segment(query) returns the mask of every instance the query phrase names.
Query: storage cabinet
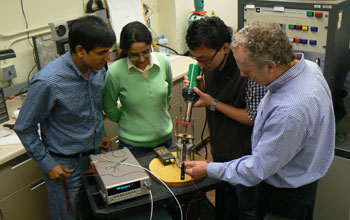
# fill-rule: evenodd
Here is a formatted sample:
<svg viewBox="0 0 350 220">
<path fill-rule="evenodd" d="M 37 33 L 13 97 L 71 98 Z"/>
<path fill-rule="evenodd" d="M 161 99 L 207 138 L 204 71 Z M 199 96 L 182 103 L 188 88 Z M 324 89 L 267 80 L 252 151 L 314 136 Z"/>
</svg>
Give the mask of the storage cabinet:
<svg viewBox="0 0 350 220">
<path fill-rule="evenodd" d="M 49 208 L 47 196 L 47 189 L 43 177 L 41 169 L 37 163 L 30 158 L 26 153 L 1 165 L 0 170 L 1 179 L 0 186 L 0 219 L 9 220 L 13 220 L 24 219 L 29 220 L 50 219 Z"/>
<path fill-rule="evenodd" d="M 111 119 L 105 118 L 104 121 L 104 126 L 106 133 L 107 137 L 111 138 L 110 139 L 114 138 L 118 135 L 117 132 L 117 123 L 110 120 Z M 117 139 L 113 139 L 111 144 L 111 148 L 112 150 L 116 150 L 118 148 L 118 144 L 116 142 Z"/>
</svg>

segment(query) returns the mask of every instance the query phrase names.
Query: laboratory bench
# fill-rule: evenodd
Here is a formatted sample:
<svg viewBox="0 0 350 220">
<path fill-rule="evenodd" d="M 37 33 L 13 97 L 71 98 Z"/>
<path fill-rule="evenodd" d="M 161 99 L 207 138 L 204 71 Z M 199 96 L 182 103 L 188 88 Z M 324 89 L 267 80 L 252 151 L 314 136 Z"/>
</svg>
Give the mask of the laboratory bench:
<svg viewBox="0 0 350 220">
<path fill-rule="evenodd" d="M 132 219 L 135 214 L 135 210 L 142 212 L 144 216 L 149 216 L 151 211 L 151 204 L 150 197 L 146 195 L 107 205 L 103 199 L 94 175 L 93 174 L 83 177 L 83 184 L 86 190 L 87 196 L 95 218 L 98 219 L 121 219 L 121 217 L 128 219 Z M 221 181 L 207 177 L 196 182 L 192 182 L 185 186 L 169 187 L 180 202 L 183 214 L 183 219 L 198 219 L 198 218 L 210 220 L 211 219 L 215 219 L 215 208 L 205 196 L 205 192 L 215 189 L 216 185 Z M 170 193 L 160 182 L 151 175 L 151 189 L 155 213 L 153 218 L 158 219 L 161 214 L 167 216 L 167 219 L 180 219 L 180 214 L 179 207 Z M 156 157 L 154 153 L 150 153 L 136 157 L 141 166 L 142 166 L 149 170 L 148 164 Z M 171 151 L 177 151 L 174 147 Z M 159 212 L 163 209 L 163 213 Z M 186 212 L 188 216 L 186 217 Z M 129 216 L 129 218 L 124 217 Z M 145 217 L 141 219 L 146 219 Z"/>
<path fill-rule="evenodd" d="M 184 102 L 182 98 L 183 78 L 186 73 L 187 75 L 188 69 L 190 64 L 196 63 L 195 59 L 185 56 L 176 56 L 170 55 L 169 58 L 171 64 L 173 75 L 173 96 L 170 102 L 169 112 L 173 118 L 177 117 L 181 118 L 184 113 L 183 110 L 185 109 Z M 25 150 L 21 143 L 15 143 L 17 144 L 0 145 L 0 165 L 1 165 L 25 153 Z M 24 100 L 25 96 L 19 95 L 12 99 L 7 101 L 6 102 L 7 107 L 10 118 L 10 120 L 1 124 L 0 125 L 1 130 L 5 124 L 15 124 L 15 119 L 13 111 L 20 108 Z M 200 122 L 199 128 L 203 123 L 205 119 L 205 110 L 201 108 L 195 109 L 193 114 L 196 120 Z M 117 124 L 109 121 L 106 127 L 107 136 L 112 137 L 116 136 L 116 128 Z"/>
<path fill-rule="evenodd" d="M 0 139 L 0 174 L 1 178 L 0 185 L 0 219 L 12 220 L 25 219 L 33 220 L 42 219 L 50 219 L 46 185 L 43 179 L 42 171 L 38 164 L 26 154 L 24 148 L 12 129 L 5 128 L 8 131 L 13 134 Z M 4 125 L 12 125 L 15 123 L 14 110 L 18 109 L 22 104 L 25 96 L 18 96 L 10 100 L 6 101 L 7 108 L 11 120 L 5 122 L 0 125 L 0 130 L 4 128 Z"/>
<path fill-rule="evenodd" d="M 42 177 L 42 172 L 38 164 L 26 155 L 24 147 L 17 141 L 7 144 L 1 143 L 2 139 L 0 139 L 0 172 L 1 179 L 0 184 L 0 219 L 12 220 L 25 219 L 32 220 L 49 219 L 49 212 L 46 187 Z M 326 176 L 319 181 L 314 215 L 315 219 L 322 220 L 334 219 L 341 220 L 346 220 L 350 219 L 350 177 L 349 173 L 350 167 L 350 117 L 348 113 L 338 125 L 338 132 L 341 128 L 340 136 L 337 137 L 336 148 L 336 156 Z M 170 107 L 169 111 L 173 119 L 177 116 L 180 120 L 184 116 L 185 105 L 181 93 L 183 86 L 183 76 L 187 73 L 189 64 L 196 63 L 196 61 L 188 57 L 174 57 L 169 57 L 172 68 L 174 81 L 173 90 L 173 96 L 170 102 Z M 193 108 L 193 116 L 195 120 L 195 130 L 196 144 L 200 143 L 200 137 L 205 118 L 205 108 Z M 13 111 L 19 108 L 23 102 L 25 96 L 18 96 L 13 99 L 6 101 L 8 112 L 10 116 L 10 120 L 0 124 L 0 131 L 5 124 L 14 124 L 15 122 Z M 111 138 L 117 135 L 116 128 L 116 124 L 106 119 L 105 125 L 107 136 Z M 204 139 L 209 136 L 208 130 L 206 130 Z M 114 143 L 115 148 L 118 146 Z M 20 206 L 21 211 L 18 210 Z"/>
<path fill-rule="evenodd" d="M 0 174 L 1 178 L 0 185 L 0 219 L 12 220 L 24 219 L 31 220 L 50 219 L 49 209 L 48 205 L 46 184 L 43 179 L 42 171 L 38 164 L 26 154 L 27 153 L 12 129 L 4 128 L 5 124 L 13 125 L 15 122 L 14 110 L 19 109 L 25 99 L 25 95 L 19 95 L 12 99 L 6 101 L 7 110 L 11 119 L 0 124 L 0 130 L 5 129 L 11 133 L 11 135 L 0 139 Z M 180 56 L 169 56 L 170 63 L 172 68 L 174 84 L 173 89 L 173 97 L 170 103 L 170 107 L 169 111 L 173 119 L 176 117 L 181 118 L 184 103 L 181 95 L 183 76 L 187 74 L 189 65 L 197 62 L 190 57 Z M 199 125 L 196 133 L 196 137 L 200 137 L 201 130 L 199 126 L 204 125 L 205 113 L 205 109 L 195 109 L 194 113 Z M 117 124 L 105 119 L 105 125 L 107 136 L 111 138 L 117 135 L 116 130 Z M 199 143 L 199 138 L 197 138 L 196 143 Z M 118 146 L 114 143 L 114 149 Z"/>
</svg>

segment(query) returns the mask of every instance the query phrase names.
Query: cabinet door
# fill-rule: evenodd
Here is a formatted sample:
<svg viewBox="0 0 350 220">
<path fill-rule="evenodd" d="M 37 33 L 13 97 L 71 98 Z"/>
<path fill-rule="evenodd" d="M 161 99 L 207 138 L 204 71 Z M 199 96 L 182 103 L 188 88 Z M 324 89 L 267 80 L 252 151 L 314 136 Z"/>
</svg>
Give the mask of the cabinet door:
<svg viewBox="0 0 350 220">
<path fill-rule="evenodd" d="M 0 166 L 0 174 L 1 178 L 0 185 L 0 200 L 36 180 L 42 177 L 42 171 L 38 164 L 26 154 L 24 154 Z"/>
<path fill-rule="evenodd" d="M 108 136 L 111 140 L 113 138 L 112 142 L 111 147 L 112 150 L 116 150 L 118 148 L 118 144 L 116 142 L 117 139 L 115 138 L 118 134 L 117 133 L 117 123 L 114 122 L 107 118 L 105 118 L 104 121 L 104 127 L 106 132 L 107 138 Z"/>
<path fill-rule="evenodd" d="M 203 107 L 199 108 L 193 108 L 192 111 L 192 116 L 194 124 L 194 129 L 195 145 L 197 145 L 201 143 L 202 142 L 201 137 L 206 118 L 206 109 Z M 203 140 L 204 140 L 209 137 L 208 126 L 208 124 L 206 124 L 206 127 L 203 134 Z"/>
<path fill-rule="evenodd" d="M 0 213 L 4 220 L 18 220 L 22 219 L 31 220 L 43 220 L 50 219 L 49 208 L 47 196 L 47 189 L 44 180 L 41 178 L 19 190 L 13 194 L 1 200 L 0 201 Z"/>
<path fill-rule="evenodd" d="M 178 80 L 173 83 L 172 95 L 172 99 L 170 100 L 169 107 L 169 113 L 173 121 L 173 145 L 175 144 L 176 138 L 174 134 L 175 134 L 176 130 L 176 117 L 178 121 L 179 120 L 182 120 L 182 109 L 181 102 L 182 96 L 180 92 L 181 91 L 180 88 L 180 81 L 182 81 L 182 79 L 180 80 Z"/>
<path fill-rule="evenodd" d="M 169 104 L 171 105 L 176 104 L 181 102 L 179 101 L 183 98 L 182 97 L 180 93 L 180 81 L 184 79 L 180 79 L 174 82 L 173 83 L 172 93 L 172 97 Z M 181 89 L 182 91 L 182 88 Z"/>
</svg>

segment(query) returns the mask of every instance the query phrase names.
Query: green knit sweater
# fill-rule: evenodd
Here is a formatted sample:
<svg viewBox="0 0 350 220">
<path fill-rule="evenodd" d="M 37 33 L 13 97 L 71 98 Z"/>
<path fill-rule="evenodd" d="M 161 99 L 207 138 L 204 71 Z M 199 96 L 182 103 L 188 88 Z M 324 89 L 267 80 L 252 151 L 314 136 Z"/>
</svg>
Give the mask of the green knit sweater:
<svg viewBox="0 0 350 220">
<path fill-rule="evenodd" d="M 158 53 L 153 53 L 159 62 L 159 65 L 153 64 L 147 79 L 140 71 L 132 67 L 128 71 L 127 58 L 121 59 L 111 65 L 107 73 L 105 82 L 103 108 L 108 118 L 113 121 L 118 123 L 118 135 L 123 142 L 140 147 L 154 147 L 167 141 L 171 135 L 173 126 L 171 117 L 167 109 L 167 105 L 171 99 L 173 78 L 170 62 L 165 55 Z M 123 106 L 121 108 L 117 104 L 118 98 Z"/>
</svg>

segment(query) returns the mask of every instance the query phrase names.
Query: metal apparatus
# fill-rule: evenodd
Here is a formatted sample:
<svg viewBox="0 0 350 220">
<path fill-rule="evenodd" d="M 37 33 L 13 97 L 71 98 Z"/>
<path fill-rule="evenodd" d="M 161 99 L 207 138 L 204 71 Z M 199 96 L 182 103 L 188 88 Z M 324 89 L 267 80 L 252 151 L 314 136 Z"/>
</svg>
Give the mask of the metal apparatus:
<svg viewBox="0 0 350 220">
<path fill-rule="evenodd" d="M 349 99 L 349 84 L 346 80 L 350 67 L 350 5 L 350 1 L 346 0 L 315 0 L 311 1 L 295 0 L 238 0 L 238 28 L 242 28 L 247 23 L 253 20 L 257 20 L 271 22 L 276 22 L 280 24 L 287 34 L 295 52 L 300 52 L 304 54 L 304 58 L 316 62 L 323 71 L 325 77 L 331 90 L 337 127 L 336 155 L 345 155 L 350 158 L 349 146 L 350 146 L 349 114 L 350 110 L 346 105 Z"/>
<path fill-rule="evenodd" d="M 247 23 L 253 20 L 258 20 L 270 22 L 276 22 L 280 24 L 289 38 L 295 52 L 302 52 L 306 59 L 316 62 L 321 68 L 332 92 L 336 120 L 338 121 L 346 114 L 342 105 L 344 95 L 343 86 L 346 75 L 350 67 L 350 62 L 348 62 L 350 55 L 349 45 L 350 39 L 350 2 L 345 0 L 308 1 L 298 0 L 238 0 L 238 28 L 242 28 Z"/>
<path fill-rule="evenodd" d="M 199 97 L 193 89 L 198 86 L 197 78 L 200 74 L 200 69 L 199 65 L 195 64 L 190 64 L 189 69 L 189 77 L 190 85 L 182 90 L 182 94 L 185 101 L 187 103 L 185 116 L 182 121 L 176 120 L 176 128 L 175 130 L 177 153 L 176 163 L 179 168 L 180 166 L 182 170 L 181 175 L 181 180 L 185 179 L 185 171 L 184 173 L 185 168 L 182 162 L 189 160 L 194 160 L 194 122 L 192 118 L 192 108 L 193 104 L 197 101 Z"/>
<path fill-rule="evenodd" d="M 149 177 L 145 171 L 137 167 L 141 166 L 137 160 L 133 155 L 128 148 L 118 149 L 118 150 L 100 154 L 96 155 L 90 155 L 90 159 L 94 162 L 93 165 L 96 171 L 95 177 L 99 187 L 98 191 L 101 195 L 104 201 L 108 204 L 110 204 L 130 199 L 148 194 L 149 190 L 148 188 L 152 185 Z M 124 164 L 124 162 L 134 166 L 128 166 Z M 98 161 L 104 161 L 101 163 Z"/>
</svg>

